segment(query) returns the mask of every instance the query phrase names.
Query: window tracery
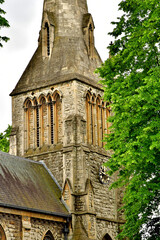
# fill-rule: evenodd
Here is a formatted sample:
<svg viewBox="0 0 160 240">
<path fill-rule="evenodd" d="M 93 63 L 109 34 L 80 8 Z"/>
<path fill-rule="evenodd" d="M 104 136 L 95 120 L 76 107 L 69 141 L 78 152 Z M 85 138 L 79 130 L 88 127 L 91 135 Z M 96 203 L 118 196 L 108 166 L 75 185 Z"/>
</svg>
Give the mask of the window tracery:
<svg viewBox="0 0 160 240">
<path fill-rule="evenodd" d="M 97 96 L 97 97 L 93 95 L 88 91 L 86 95 L 86 110 L 87 130 L 87 143 L 94 145 L 99 145 L 97 146 L 103 147 L 104 144 L 103 141 L 102 141 L 106 133 L 109 133 L 107 120 L 109 116 L 109 112 L 107 103 L 103 102 L 100 97 L 101 96 Z"/>
<path fill-rule="evenodd" d="M 25 150 L 41 147 L 44 145 L 49 145 L 56 144 L 61 141 L 62 123 L 62 115 L 61 113 L 62 109 L 61 104 L 62 104 L 60 96 L 58 92 L 56 90 L 56 92 L 53 96 L 49 95 L 47 97 L 43 95 L 37 98 L 32 99 L 28 98 L 26 99 L 24 103 L 25 119 L 25 132 L 24 136 L 25 140 Z"/>
</svg>

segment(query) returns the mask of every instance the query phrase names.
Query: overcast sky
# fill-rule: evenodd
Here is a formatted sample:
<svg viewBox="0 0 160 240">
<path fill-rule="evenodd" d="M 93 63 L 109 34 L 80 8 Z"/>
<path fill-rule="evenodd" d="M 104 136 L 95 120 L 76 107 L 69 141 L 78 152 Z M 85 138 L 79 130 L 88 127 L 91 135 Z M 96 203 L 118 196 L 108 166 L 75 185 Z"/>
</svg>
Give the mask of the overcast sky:
<svg viewBox="0 0 160 240">
<path fill-rule="evenodd" d="M 11 122 L 11 97 L 9 97 L 10 92 L 12 91 L 26 67 L 36 48 L 38 43 L 37 41 L 38 39 L 41 23 L 43 0 L 5 0 L 5 3 L 0 6 L 3 9 L 7 12 L 6 17 L 10 24 L 10 28 L 6 30 L 2 29 L 0 31 L 0 35 L 6 34 L 10 39 L 9 43 L 4 44 L 4 48 L 0 48 L 0 81 L 1 85 L 0 98 L 0 132 L 3 132 Z M 108 58 L 108 52 L 106 48 L 112 39 L 106 34 L 112 30 L 113 26 L 109 23 L 117 18 L 120 14 L 118 11 L 118 4 L 121 0 L 87 0 L 88 4 L 89 12 L 92 14 L 95 25 L 95 44 L 98 51 L 103 61 Z"/>
</svg>

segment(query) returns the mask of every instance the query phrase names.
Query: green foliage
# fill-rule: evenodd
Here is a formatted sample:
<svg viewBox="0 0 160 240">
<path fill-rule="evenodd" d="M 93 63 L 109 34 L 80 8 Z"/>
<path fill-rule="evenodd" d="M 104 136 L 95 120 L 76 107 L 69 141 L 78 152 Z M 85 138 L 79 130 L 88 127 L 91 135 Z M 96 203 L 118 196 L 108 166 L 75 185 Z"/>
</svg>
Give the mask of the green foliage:
<svg viewBox="0 0 160 240">
<path fill-rule="evenodd" d="M 156 216 L 160 216 L 158 212 L 158 208 L 160 201 L 160 178 L 159 174 L 160 170 L 160 3 L 156 0 L 122 0 L 118 7 L 123 11 L 123 16 L 113 23 L 116 26 L 111 34 L 115 39 L 114 43 L 108 47 L 112 57 L 106 60 L 104 64 L 97 71 L 103 79 L 101 82 L 104 86 L 104 99 L 109 102 L 113 113 L 109 120 L 112 124 L 111 133 L 105 140 L 106 144 L 105 149 L 112 149 L 114 153 L 109 161 L 106 165 L 111 169 L 110 174 L 118 172 L 118 179 L 111 187 L 116 187 L 125 186 L 125 190 L 123 202 L 126 222 L 123 227 L 123 231 L 119 235 L 119 239 L 127 238 L 137 240 L 142 238 L 143 230 L 142 225 L 147 223 L 148 229 L 152 227 L 152 236 L 144 238 L 147 239 L 158 239 L 155 225 L 160 224 L 160 217 L 156 217 L 153 222 L 153 211 Z"/>
<path fill-rule="evenodd" d="M 9 139 L 12 127 L 9 125 L 8 124 L 8 128 L 3 132 L 5 133 L 0 133 L 0 151 L 7 152 L 9 152 Z"/>
<path fill-rule="evenodd" d="M 0 29 L 3 27 L 9 27 L 9 23 L 8 22 L 3 16 L 6 12 L 2 9 L 0 7 Z M 0 36 L 0 47 L 3 47 L 2 42 L 6 42 L 10 39 L 8 37 L 4 36 Z M 4 2 L 4 0 L 0 0 L 0 4 L 3 4 Z"/>
</svg>

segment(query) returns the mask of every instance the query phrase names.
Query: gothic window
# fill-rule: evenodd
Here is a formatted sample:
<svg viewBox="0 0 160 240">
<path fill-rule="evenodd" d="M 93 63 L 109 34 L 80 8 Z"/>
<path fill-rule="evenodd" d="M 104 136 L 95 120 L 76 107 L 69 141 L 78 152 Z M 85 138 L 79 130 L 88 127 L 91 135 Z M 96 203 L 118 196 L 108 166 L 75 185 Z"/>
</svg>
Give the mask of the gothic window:
<svg viewBox="0 0 160 240">
<path fill-rule="evenodd" d="M 28 99 L 26 103 L 25 109 L 26 111 L 26 131 L 27 135 L 26 136 L 27 144 L 27 148 L 32 148 L 33 146 L 33 131 L 32 131 L 34 126 L 34 122 L 33 111 L 32 103 L 30 99 Z"/>
<path fill-rule="evenodd" d="M 53 106 L 53 102 L 51 96 L 49 96 L 48 103 L 49 101 L 48 107 L 49 105 L 49 133 L 50 141 L 48 141 L 52 144 L 54 144 L 54 115 Z"/>
<path fill-rule="evenodd" d="M 45 97 L 43 97 L 45 96 L 41 97 L 40 103 L 41 107 L 41 144 L 42 146 L 47 143 L 47 106 Z"/>
<path fill-rule="evenodd" d="M 103 238 L 102 240 L 112 240 L 112 238 L 108 235 L 110 234 L 106 234 Z"/>
<path fill-rule="evenodd" d="M 37 99 L 36 97 L 32 100 L 28 98 L 25 100 L 24 105 L 25 116 L 24 135 L 25 146 L 24 148 L 26 152 L 30 149 L 34 149 L 46 145 L 56 144 L 62 141 L 62 121 L 63 123 L 62 114 L 62 102 L 59 94 L 57 91 L 51 97 L 50 93 L 47 97 L 43 95 L 42 95 Z"/>
<path fill-rule="evenodd" d="M 4 231 L 1 225 L 0 226 L 0 240 L 6 240 L 5 232 Z"/>
<path fill-rule="evenodd" d="M 91 103 L 91 142 L 94 146 L 95 144 L 95 98 L 93 95 Z"/>
<path fill-rule="evenodd" d="M 47 50 L 47 54 L 49 57 L 50 53 L 50 35 L 49 26 L 47 22 L 45 24 L 45 39 Z"/>
<path fill-rule="evenodd" d="M 89 51 L 91 57 L 93 54 L 94 38 L 93 37 L 93 28 L 91 24 L 89 26 L 89 35 L 88 33 L 89 41 Z"/>
<path fill-rule="evenodd" d="M 90 143 L 90 138 L 91 130 L 90 132 L 91 128 L 92 114 L 89 113 L 91 113 L 90 108 L 90 95 L 91 94 L 87 93 L 86 98 L 86 111 L 87 125 L 87 142 Z"/>
<path fill-rule="evenodd" d="M 99 147 L 101 142 L 100 135 L 100 129 L 101 125 L 99 124 L 101 123 L 100 119 L 101 121 L 100 116 L 100 100 L 99 96 L 96 100 L 96 113 L 97 127 L 97 144 Z"/>
<path fill-rule="evenodd" d="M 87 131 L 87 143 L 94 145 L 99 145 L 97 146 L 103 147 L 105 143 L 103 143 L 103 139 L 106 133 L 109 133 L 107 120 L 109 116 L 109 111 L 108 104 L 102 101 L 99 95 L 96 99 L 96 97 L 95 95 L 91 96 L 93 95 L 88 91 L 86 95 L 86 111 Z"/>
<path fill-rule="evenodd" d="M 34 117 L 35 115 L 34 119 L 35 117 L 35 129 L 34 127 L 35 131 L 35 139 L 36 147 L 39 147 L 40 145 L 40 125 L 39 112 L 39 108 L 37 100 L 35 100 L 34 103 L 35 108 L 35 112 Z"/>
<path fill-rule="evenodd" d="M 52 233 L 49 231 L 48 231 L 43 239 L 44 240 L 54 240 Z"/>
<path fill-rule="evenodd" d="M 60 142 L 61 138 L 62 128 L 62 106 L 60 96 L 57 92 L 55 95 L 55 109 L 54 113 L 55 112 L 54 116 L 55 126 L 54 124 L 55 128 L 55 143 L 56 143 Z"/>
</svg>

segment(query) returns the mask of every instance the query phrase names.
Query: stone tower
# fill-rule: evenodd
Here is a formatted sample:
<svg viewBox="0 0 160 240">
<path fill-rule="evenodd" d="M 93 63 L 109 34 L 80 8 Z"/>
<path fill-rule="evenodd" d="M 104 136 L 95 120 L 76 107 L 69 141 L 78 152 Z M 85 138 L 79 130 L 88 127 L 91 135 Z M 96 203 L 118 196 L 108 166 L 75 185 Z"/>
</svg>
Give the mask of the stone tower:
<svg viewBox="0 0 160 240">
<path fill-rule="evenodd" d="M 103 148 L 103 144 L 102 139 L 105 133 L 109 132 L 106 120 L 110 113 L 106 103 L 101 98 L 103 94 L 101 87 L 98 83 L 99 79 L 94 72 L 96 68 L 100 66 L 102 62 L 94 46 L 94 23 L 92 17 L 88 12 L 86 0 L 44 0 L 43 14 L 42 19 L 41 30 L 39 36 L 38 47 L 22 76 L 11 94 L 12 98 L 12 127 L 10 153 L 15 155 L 22 156 L 38 161 L 44 161 L 62 188 L 62 196 L 69 208 L 72 215 L 72 224 L 70 228 L 69 239 L 88 239 L 96 240 L 115 239 L 119 230 L 119 226 L 122 222 L 121 216 L 117 212 L 119 205 L 120 193 L 114 190 L 109 191 L 109 184 L 112 180 L 105 175 L 102 165 L 110 156 Z"/>
</svg>

